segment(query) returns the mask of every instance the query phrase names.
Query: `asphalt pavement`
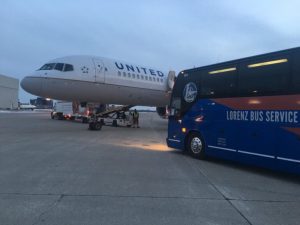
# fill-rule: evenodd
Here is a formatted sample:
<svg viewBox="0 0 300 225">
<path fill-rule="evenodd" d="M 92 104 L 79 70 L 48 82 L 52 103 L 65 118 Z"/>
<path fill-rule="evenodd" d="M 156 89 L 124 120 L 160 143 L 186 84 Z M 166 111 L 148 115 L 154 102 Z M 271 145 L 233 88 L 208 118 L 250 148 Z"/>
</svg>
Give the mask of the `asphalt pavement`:
<svg viewBox="0 0 300 225">
<path fill-rule="evenodd" d="M 267 170 L 214 159 L 196 160 L 181 152 L 167 147 L 165 141 L 167 134 L 167 120 L 162 119 L 155 113 L 140 113 L 140 128 L 132 128 L 104 126 L 101 131 L 89 131 L 86 124 L 70 121 L 51 120 L 49 114 L 44 112 L 34 112 L 32 113 L 0 113 L 0 225 L 104 225 L 160 225 L 191 225 L 196 224 L 219 225 L 250 225 L 295 225 L 300 224 L 300 180 L 298 176 L 272 172 Z"/>
</svg>

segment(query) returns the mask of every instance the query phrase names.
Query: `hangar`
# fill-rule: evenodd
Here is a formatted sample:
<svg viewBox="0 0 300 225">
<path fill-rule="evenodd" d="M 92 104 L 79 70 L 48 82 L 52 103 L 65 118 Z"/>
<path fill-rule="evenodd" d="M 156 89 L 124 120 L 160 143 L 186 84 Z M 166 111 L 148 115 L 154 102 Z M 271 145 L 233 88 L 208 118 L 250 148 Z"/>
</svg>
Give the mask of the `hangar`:
<svg viewBox="0 0 300 225">
<path fill-rule="evenodd" d="M 19 85 L 19 81 L 18 79 L 6 76 L 0 74 L 0 109 L 17 109 L 18 107 L 18 97 Z"/>
</svg>

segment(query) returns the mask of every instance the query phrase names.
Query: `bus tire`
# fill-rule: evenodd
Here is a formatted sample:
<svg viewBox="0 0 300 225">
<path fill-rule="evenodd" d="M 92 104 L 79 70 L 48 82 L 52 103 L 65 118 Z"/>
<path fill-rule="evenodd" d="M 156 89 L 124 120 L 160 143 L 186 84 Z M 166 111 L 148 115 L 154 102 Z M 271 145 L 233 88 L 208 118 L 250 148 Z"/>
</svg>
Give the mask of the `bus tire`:
<svg viewBox="0 0 300 225">
<path fill-rule="evenodd" d="M 205 144 L 201 135 L 195 132 L 189 134 L 186 145 L 186 148 L 189 154 L 193 157 L 199 159 L 204 159 L 205 157 Z"/>
</svg>

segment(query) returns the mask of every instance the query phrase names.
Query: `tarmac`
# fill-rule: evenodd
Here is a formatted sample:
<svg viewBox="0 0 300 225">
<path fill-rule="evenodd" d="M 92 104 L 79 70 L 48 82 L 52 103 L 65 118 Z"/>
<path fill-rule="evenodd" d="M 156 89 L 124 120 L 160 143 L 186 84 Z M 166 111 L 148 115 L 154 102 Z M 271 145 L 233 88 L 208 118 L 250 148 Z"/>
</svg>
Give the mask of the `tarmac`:
<svg viewBox="0 0 300 225">
<path fill-rule="evenodd" d="M 104 126 L 101 131 L 88 131 L 87 124 L 71 121 L 51 120 L 49 113 L 42 112 L 38 113 L 0 113 L 0 225 L 7 225 L 128 225 L 192 225 L 196 224 L 213 225 L 274 225 L 300 225 L 300 180 L 298 176 L 284 174 L 215 159 L 197 160 L 179 151 L 167 148 L 165 140 L 167 133 L 167 120 L 162 119 L 155 113 L 140 113 L 140 128 L 132 128 Z"/>
</svg>

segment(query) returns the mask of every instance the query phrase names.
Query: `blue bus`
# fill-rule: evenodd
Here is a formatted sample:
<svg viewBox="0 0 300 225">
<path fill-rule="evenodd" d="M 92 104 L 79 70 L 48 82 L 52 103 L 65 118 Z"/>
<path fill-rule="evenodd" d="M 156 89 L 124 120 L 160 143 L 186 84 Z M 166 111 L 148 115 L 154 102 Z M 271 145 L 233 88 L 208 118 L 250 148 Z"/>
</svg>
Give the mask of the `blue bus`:
<svg viewBox="0 0 300 225">
<path fill-rule="evenodd" d="M 169 147 L 187 151 L 194 157 L 202 159 L 206 156 L 216 157 L 272 169 L 300 174 L 300 51 L 300 47 L 216 64 L 182 71 L 177 77 L 173 90 L 170 103 L 170 114 L 169 118 L 167 143 Z"/>
</svg>

